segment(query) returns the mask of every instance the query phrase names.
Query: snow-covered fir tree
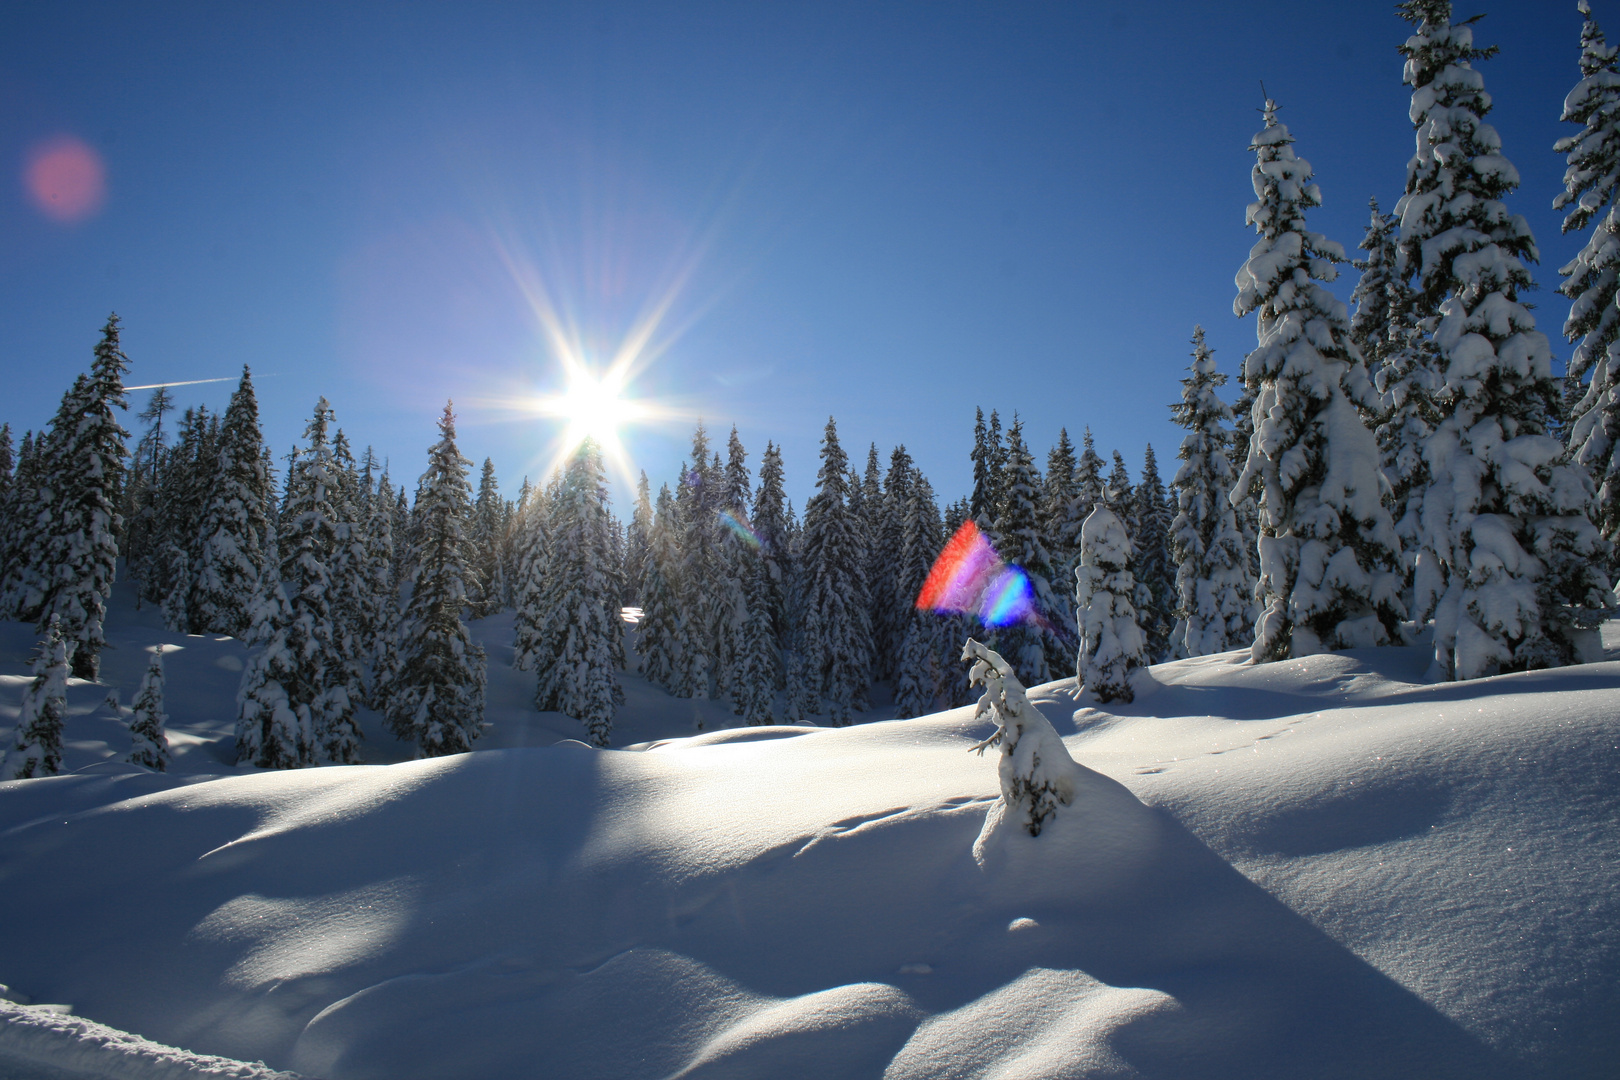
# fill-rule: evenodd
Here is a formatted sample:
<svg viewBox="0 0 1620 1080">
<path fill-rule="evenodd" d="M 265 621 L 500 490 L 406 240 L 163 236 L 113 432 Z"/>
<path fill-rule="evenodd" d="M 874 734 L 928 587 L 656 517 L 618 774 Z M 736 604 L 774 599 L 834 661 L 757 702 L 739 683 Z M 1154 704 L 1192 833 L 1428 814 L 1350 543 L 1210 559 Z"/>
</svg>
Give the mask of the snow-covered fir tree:
<svg viewBox="0 0 1620 1080">
<path fill-rule="evenodd" d="M 1022 682 L 1034 686 L 1051 680 L 1053 670 L 1065 670 L 1074 661 L 1054 629 L 1057 620 L 1067 617 L 1068 605 L 1059 603 L 1054 592 L 1051 559 L 1042 542 L 1037 518 L 1040 478 L 1023 435 L 1022 420 L 1015 414 L 1008 430 L 1000 507 L 993 528 L 999 554 L 1008 562 L 1024 571 L 1031 588 L 1031 598 L 1040 620 L 1024 620 L 998 630 L 995 642 Z"/>
<path fill-rule="evenodd" d="M 624 697 L 616 676 L 624 662 L 618 562 L 612 556 L 607 490 L 599 448 L 588 438 L 569 458 L 557 493 L 551 500 L 548 533 L 552 547 L 549 579 L 542 603 L 559 615 L 557 628 L 549 640 L 550 654 L 537 660 L 536 708 L 557 711 L 582 722 L 593 745 L 608 746 L 614 713 Z"/>
<path fill-rule="evenodd" d="M 392 492 L 386 470 L 380 478 L 367 504 L 361 558 L 357 641 L 365 669 L 364 700 L 373 711 L 386 712 L 388 693 L 396 681 L 401 614 L 398 584 L 394 577 L 395 556 L 393 535 Z"/>
<path fill-rule="evenodd" d="M 160 771 L 166 771 L 171 758 L 166 732 L 167 717 L 164 704 L 165 677 L 162 657 L 163 645 L 152 649 L 151 659 L 132 704 L 132 714 L 129 721 L 132 748 L 127 760 L 134 764 Z"/>
<path fill-rule="evenodd" d="M 908 595 L 900 580 L 896 555 L 901 549 L 915 471 L 911 456 L 902 443 L 892 450 L 880 493 L 878 512 L 869 515 L 871 522 L 869 542 L 868 585 L 873 632 L 874 676 L 879 679 L 892 680 L 898 678 L 902 637 L 915 593 Z"/>
<path fill-rule="evenodd" d="M 1247 644 L 1245 610 L 1252 585 L 1247 576 L 1247 560 L 1230 495 L 1236 476 L 1228 456 L 1230 409 L 1215 393 L 1227 380 L 1217 369 L 1201 325 L 1195 328 L 1189 376 L 1183 380 L 1182 400 L 1171 407 L 1176 422 L 1188 430 L 1177 453 L 1181 462 L 1171 486 L 1176 508 L 1169 535 L 1177 599 L 1171 642 L 1172 658 L 1199 656 L 1227 651 Z"/>
<path fill-rule="evenodd" d="M 1167 498 L 1152 445 L 1148 444 L 1145 449 L 1142 475 L 1132 494 L 1132 507 L 1135 529 L 1133 539 L 1137 552 L 1135 567 L 1139 586 L 1145 589 L 1147 598 L 1138 613 L 1147 640 L 1148 654 L 1155 662 L 1169 659 L 1171 634 L 1177 605 L 1176 572 L 1170 553 L 1170 531 L 1174 513 Z"/>
<path fill-rule="evenodd" d="M 968 685 L 985 687 L 974 718 L 990 717 L 996 725 L 995 733 L 972 748 L 981 754 L 985 748 L 1000 746 L 1001 754 L 998 768 L 1001 790 L 1001 809 L 1032 836 L 1038 836 L 1059 806 L 1071 804 L 1081 773 L 1052 725 L 1027 698 L 1024 688 L 1011 666 L 998 654 L 973 638 L 966 639 L 960 660 L 971 663 Z"/>
<path fill-rule="evenodd" d="M 1558 272 L 1565 278 L 1559 289 L 1573 302 L 1562 332 L 1577 345 L 1568 363 L 1565 398 L 1570 401 L 1566 441 L 1573 458 L 1590 473 L 1597 487 L 1596 520 L 1601 536 L 1611 544 L 1607 568 L 1611 581 L 1620 578 L 1620 346 L 1620 208 L 1615 199 L 1620 180 L 1620 49 L 1609 45 L 1584 0 L 1578 6 L 1584 17 L 1581 39 L 1580 80 L 1565 99 L 1562 120 L 1582 125 L 1579 133 L 1557 141 L 1556 152 L 1566 155 L 1565 189 L 1555 200 L 1554 209 L 1568 209 L 1562 228 L 1568 234 L 1597 222 L 1581 252 Z"/>
<path fill-rule="evenodd" d="M 1072 564 L 1078 548 L 1079 531 L 1089 507 L 1083 509 L 1079 506 L 1078 459 L 1066 428 L 1061 428 L 1058 442 L 1049 450 L 1040 501 L 1038 518 L 1043 541 L 1051 558 L 1055 582 L 1067 582 L 1072 576 Z"/>
<path fill-rule="evenodd" d="M 680 559 L 677 542 L 680 531 L 674 497 L 666 484 L 661 487 L 650 533 L 642 594 L 643 616 L 637 628 L 637 642 L 644 678 L 678 696 L 687 670 L 684 653 L 684 627 L 681 620 L 679 583 Z"/>
<path fill-rule="evenodd" d="M 624 570 L 625 584 L 625 602 L 627 606 L 640 606 L 645 592 L 648 554 L 653 520 L 653 507 L 649 480 L 644 470 L 640 474 L 636 490 L 636 501 L 626 533 L 626 549 Z"/>
<path fill-rule="evenodd" d="M 16 724 L 13 746 L 0 766 L 0 779 L 25 779 L 59 774 L 61 765 L 63 727 L 66 717 L 66 686 L 69 675 L 69 644 L 62 629 L 60 617 L 53 614 L 47 618 L 44 638 L 37 647 L 33 664 L 33 679 L 24 689 Z"/>
<path fill-rule="evenodd" d="M 1245 380 L 1255 392 L 1254 429 L 1246 463 L 1231 496 L 1238 503 L 1260 479 L 1260 582 L 1265 605 L 1250 653 L 1257 663 L 1331 649 L 1372 646 L 1396 640 L 1404 612 L 1399 598 L 1398 543 L 1383 498 L 1378 447 L 1357 409 L 1377 404 L 1365 367 L 1351 340 L 1347 308 L 1320 283 L 1334 279 L 1343 248 L 1305 228 L 1305 211 L 1322 203 L 1309 163 L 1295 156 L 1288 128 L 1277 120 L 1275 101 L 1266 100 L 1265 125 L 1250 144 L 1258 158 L 1251 174 L 1256 197 L 1245 217 L 1260 235 L 1237 279 L 1236 315 L 1258 312 L 1257 346 L 1245 360 Z"/>
<path fill-rule="evenodd" d="M 684 629 L 684 652 L 685 670 L 678 683 L 681 695 L 706 700 L 711 694 L 717 660 L 716 640 L 720 632 L 721 610 L 724 599 L 721 588 L 718 543 L 720 484 L 708 462 L 709 455 L 707 431 L 700 421 L 694 433 L 691 466 L 683 469 L 676 500 L 681 531 L 679 537 L 680 568 L 677 578 L 681 588 L 681 610 Z"/>
<path fill-rule="evenodd" d="M 1375 380 L 1392 345 L 1390 331 L 1398 313 L 1408 305 L 1405 282 L 1400 276 L 1398 268 L 1397 219 L 1380 211 L 1377 199 L 1369 199 L 1370 220 L 1359 249 L 1367 253 L 1362 259 L 1351 261 L 1361 274 L 1350 298 L 1356 309 L 1350 319 L 1350 337 Z"/>
<path fill-rule="evenodd" d="M 300 673 L 293 686 L 282 684 L 295 711 L 307 710 L 314 752 L 323 760 L 344 764 L 358 762 L 361 734 L 353 714 L 356 708 L 354 658 L 347 651 L 333 611 L 334 588 L 331 558 L 339 543 L 340 517 L 332 499 L 339 493 L 339 474 L 328 433 L 333 411 L 325 398 L 321 397 L 305 430 L 306 446 L 299 449 L 289 465 L 284 505 L 278 534 L 280 549 L 279 577 L 288 605 L 287 645 Z"/>
<path fill-rule="evenodd" d="M 717 689 L 731 701 L 735 714 L 744 715 L 747 708 L 745 700 L 758 694 L 757 690 L 740 688 L 738 682 L 745 664 L 743 641 L 753 616 L 750 603 L 757 591 L 753 579 L 757 570 L 757 540 L 748 522 L 748 506 L 751 496 L 751 478 L 746 462 L 747 454 L 734 425 L 728 440 L 726 464 L 711 471 L 718 482 L 717 503 L 716 558 L 718 601 L 718 620 L 715 639 Z"/>
<path fill-rule="evenodd" d="M 233 394 L 222 424 L 217 462 L 198 532 L 198 561 L 187 604 L 187 620 L 204 631 L 243 638 L 250 624 L 250 610 L 266 560 L 261 544 L 265 532 L 268 508 L 264 505 L 263 446 L 256 400 L 249 370 L 245 365 L 239 386 Z"/>
<path fill-rule="evenodd" d="M 973 447 L 970 456 L 973 466 L 973 488 L 969 503 L 969 514 L 981 529 L 989 533 L 999 507 L 1002 481 L 1001 473 L 1004 451 L 1001 441 L 1001 425 L 997 414 L 993 409 L 987 427 L 982 409 L 976 409 Z"/>
<path fill-rule="evenodd" d="M 38 552 L 45 587 L 38 618 L 42 632 L 52 614 L 60 617 L 62 633 L 70 645 L 72 672 L 77 678 L 96 679 L 104 637 L 105 602 L 114 581 L 118 553 L 116 536 L 122 525 L 117 512 L 126 469 L 126 432 L 119 424 L 114 410 L 126 408 L 122 379 L 129 362 L 120 349 L 118 315 L 112 314 L 104 325 L 88 378 L 79 380 L 65 401 L 51 432 L 51 455 L 57 475 L 52 482 L 55 495 L 46 514 L 45 550 Z"/>
<path fill-rule="evenodd" d="M 472 641 L 463 616 L 470 603 L 467 528 L 471 512 L 471 488 L 466 477 L 472 463 L 458 452 L 452 404 L 447 402 L 438 424 L 440 439 L 429 449 L 429 464 L 419 483 L 415 511 L 420 530 L 410 597 L 402 621 L 397 675 L 388 695 L 387 723 L 398 739 L 414 741 L 419 759 L 468 751 L 485 728 L 486 661 L 483 649 Z"/>
<path fill-rule="evenodd" d="M 1589 474 L 1570 462 L 1549 429 L 1561 402 L 1548 341 L 1517 294 L 1532 284 L 1523 260 L 1537 257 L 1534 241 L 1524 217 L 1509 214 L 1501 200 L 1519 181 L 1494 128 L 1483 121 L 1492 103 L 1472 62 L 1492 54 L 1474 46 L 1472 23 L 1451 24 L 1449 0 L 1407 0 L 1399 10 L 1417 29 L 1403 46 L 1418 144 L 1400 206 L 1403 261 L 1418 270 L 1416 292 L 1430 300 L 1443 296 L 1433 337 L 1444 371 L 1438 398 L 1446 414 L 1425 448 L 1431 479 L 1423 504 L 1423 543 L 1445 571 L 1445 589 L 1435 611 L 1436 674 L 1457 679 L 1580 662 L 1601 653 L 1594 628 L 1611 600 L 1602 567 L 1608 548 L 1588 518 L 1594 493 Z"/>
<path fill-rule="evenodd" d="M 535 670 L 536 665 L 551 654 L 550 642 L 557 614 L 548 607 L 545 596 L 550 580 L 551 547 L 548 534 L 551 497 L 556 487 L 554 477 L 553 482 L 534 491 L 526 501 L 524 511 L 514 526 L 516 541 L 516 575 L 514 580 L 514 667 L 521 671 Z"/>
<path fill-rule="evenodd" d="M 504 511 L 493 461 L 486 457 L 481 470 L 479 484 L 472 508 L 468 540 L 469 554 L 469 583 L 474 601 L 472 610 L 478 618 L 495 613 L 504 606 L 500 568 L 500 551 L 505 529 Z"/>
<path fill-rule="evenodd" d="M 1134 700 L 1131 673 L 1147 665 L 1146 638 L 1138 622 L 1134 599 L 1138 591 L 1131 569 L 1132 546 L 1124 522 L 1109 508 L 1099 504 L 1083 525 L 1079 566 L 1076 571 L 1076 596 L 1080 642 L 1076 671 L 1079 683 L 1101 702 Z"/>
<path fill-rule="evenodd" d="M 247 660 L 237 694 L 238 715 L 235 730 L 236 761 L 264 768 L 295 768 L 314 763 L 316 750 L 310 703 L 321 691 L 311 676 L 315 673 L 301 662 L 300 650 L 307 639 L 308 619 L 296 618 L 280 580 L 279 557 L 268 560 L 254 600 L 249 638 L 260 646 Z M 277 555 L 277 545 L 272 536 L 266 554 Z"/>
<path fill-rule="evenodd" d="M 866 561 L 861 525 L 849 508 L 848 460 L 838 441 L 835 421 L 830 417 L 824 433 L 816 493 L 805 506 L 803 537 L 800 630 L 797 645 L 811 698 L 836 726 L 850 724 L 853 711 L 866 709 L 871 633 L 862 572 Z"/>
<path fill-rule="evenodd" d="M 915 471 L 908 485 L 909 495 L 896 570 L 896 593 L 906 601 L 901 634 L 895 688 L 896 717 L 905 718 L 926 715 L 954 703 L 954 635 L 948 632 L 955 622 L 932 611 L 918 609 L 915 602 L 946 540 L 932 486 L 920 471 Z"/>
<path fill-rule="evenodd" d="M 753 501 L 753 526 L 760 543 L 760 557 L 763 564 L 762 599 L 769 616 L 778 653 L 788 648 L 791 640 L 789 601 L 792 577 L 790 515 L 783 487 L 784 477 L 780 448 L 769 441 L 760 461 L 759 482 Z M 786 674 L 779 666 L 778 685 L 782 685 Z"/>
</svg>

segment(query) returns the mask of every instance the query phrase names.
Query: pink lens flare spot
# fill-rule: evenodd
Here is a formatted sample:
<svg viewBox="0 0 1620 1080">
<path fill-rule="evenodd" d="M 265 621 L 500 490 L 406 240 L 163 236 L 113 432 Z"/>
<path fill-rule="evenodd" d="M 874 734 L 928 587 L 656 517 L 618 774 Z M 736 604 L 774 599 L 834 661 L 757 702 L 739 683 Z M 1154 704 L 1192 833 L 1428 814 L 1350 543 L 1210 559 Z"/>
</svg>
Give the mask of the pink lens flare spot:
<svg viewBox="0 0 1620 1080">
<path fill-rule="evenodd" d="M 57 222 L 74 223 L 87 219 L 101 209 L 106 197 L 106 170 L 100 155 L 84 141 L 70 135 L 61 135 L 36 144 L 26 154 L 23 181 L 30 200 L 47 217 Z"/>
</svg>

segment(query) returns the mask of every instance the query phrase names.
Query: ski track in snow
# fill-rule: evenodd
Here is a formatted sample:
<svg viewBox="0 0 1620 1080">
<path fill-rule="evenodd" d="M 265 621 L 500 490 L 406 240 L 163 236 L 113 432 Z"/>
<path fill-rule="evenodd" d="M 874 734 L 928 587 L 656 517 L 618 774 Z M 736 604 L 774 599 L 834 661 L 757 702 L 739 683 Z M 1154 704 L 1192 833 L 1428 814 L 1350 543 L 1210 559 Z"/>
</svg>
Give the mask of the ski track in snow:
<svg viewBox="0 0 1620 1080">
<path fill-rule="evenodd" d="M 723 703 L 675 701 L 631 675 L 614 742 L 638 752 L 590 750 L 573 721 L 527 708 L 532 676 L 509 670 L 510 617 L 474 624 L 490 655 L 490 730 L 474 754 L 419 762 L 366 718 L 368 765 L 267 774 L 229 764 L 240 643 L 166 634 L 154 609 L 135 612 L 118 586 L 102 685 L 72 682 L 64 777 L 0 784 L 0 890 L 9 932 L 0 944 L 0 979 L 35 1001 L 71 1003 L 72 1013 L 0 1002 L 0 1077 L 327 1077 L 885 1077 L 1608 1077 L 1620 1052 L 1620 793 L 1620 624 L 1607 627 L 1608 663 L 1459 684 L 1423 685 L 1424 649 L 1359 650 L 1251 668 L 1236 653 L 1160 665 L 1131 706 L 1076 702 L 1071 680 L 1030 691 L 1083 769 L 1075 800 L 1039 836 L 993 833 L 981 867 L 969 853 L 998 791 L 994 758 L 966 752 L 990 727 L 966 710 L 847 729 L 733 728 Z M 172 773 L 119 764 L 129 737 L 104 698 L 118 686 L 126 706 L 155 644 L 166 642 Z M 0 623 L 0 739 L 14 720 L 32 628 Z"/>
</svg>

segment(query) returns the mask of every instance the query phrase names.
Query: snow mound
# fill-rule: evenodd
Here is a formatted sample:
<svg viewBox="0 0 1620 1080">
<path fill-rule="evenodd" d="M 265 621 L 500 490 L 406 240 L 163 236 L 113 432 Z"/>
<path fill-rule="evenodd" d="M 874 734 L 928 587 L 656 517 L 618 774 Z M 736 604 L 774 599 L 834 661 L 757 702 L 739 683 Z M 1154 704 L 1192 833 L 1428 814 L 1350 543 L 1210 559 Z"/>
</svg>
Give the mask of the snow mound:
<svg viewBox="0 0 1620 1080">
<path fill-rule="evenodd" d="M 1000 799 L 996 766 L 968 751 L 995 729 L 968 710 L 840 729 L 774 728 L 661 741 L 652 753 L 592 749 L 578 743 L 491 750 L 426 761 L 210 778 L 106 767 L 0 785 L 0 890 L 13 931 L 0 940 L 0 978 L 40 1000 L 71 1001 L 79 1015 L 174 1046 L 334 1080 L 458 1077 L 1166 1077 L 1606 1077 L 1620 1050 L 1620 795 L 1611 780 L 1620 761 L 1620 662 L 1436 686 L 1419 682 L 1423 649 L 1377 649 L 1249 667 L 1230 654 L 1155 667 L 1156 690 L 1130 704 L 1077 708 L 1072 679 L 1028 692 L 1076 762 L 1073 799 L 1036 835 L 1004 829 L 977 863 L 971 848 Z"/>
</svg>

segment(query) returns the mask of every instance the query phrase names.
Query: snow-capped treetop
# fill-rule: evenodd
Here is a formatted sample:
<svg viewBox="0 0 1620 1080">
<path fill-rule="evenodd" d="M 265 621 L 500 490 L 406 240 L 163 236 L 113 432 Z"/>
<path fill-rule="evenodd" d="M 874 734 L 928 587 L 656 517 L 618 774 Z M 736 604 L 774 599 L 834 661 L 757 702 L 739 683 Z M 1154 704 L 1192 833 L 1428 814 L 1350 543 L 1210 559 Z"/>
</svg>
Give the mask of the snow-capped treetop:
<svg viewBox="0 0 1620 1080">
<path fill-rule="evenodd" d="M 1531 284 L 1521 259 L 1538 259 L 1531 229 L 1523 216 L 1509 214 L 1500 198 L 1519 184 L 1519 173 L 1501 153 L 1502 143 L 1494 127 L 1483 122 L 1492 105 L 1481 74 L 1470 67 L 1473 61 L 1494 56 L 1496 48 L 1474 48 L 1471 21 L 1452 25 L 1450 0 L 1406 0 L 1397 10 L 1418 29 L 1400 48 L 1406 59 L 1402 80 L 1413 87 L 1410 115 L 1416 131 L 1416 151 L 1409 163 L 1405 192 L 1394 211 L 1400 222 L 1400 276 L 1416 276 L 1415 299 L 1422 312 L 1435 311 L 1452 288 L 1454 274 L 1465 269 L 1473 284 L 1485 292 Z M 1459 256 L 1478 253 L 1460 264 Z"/>
</svg>

